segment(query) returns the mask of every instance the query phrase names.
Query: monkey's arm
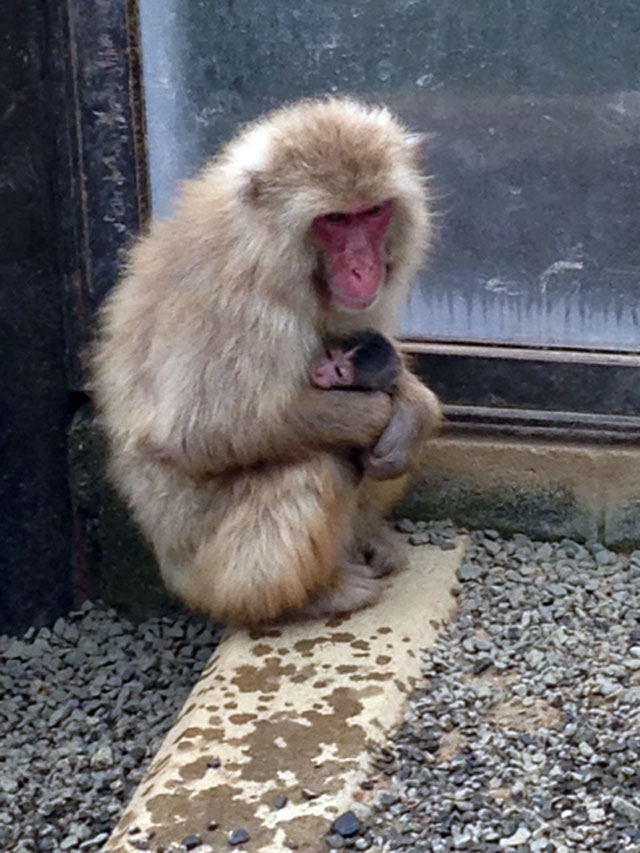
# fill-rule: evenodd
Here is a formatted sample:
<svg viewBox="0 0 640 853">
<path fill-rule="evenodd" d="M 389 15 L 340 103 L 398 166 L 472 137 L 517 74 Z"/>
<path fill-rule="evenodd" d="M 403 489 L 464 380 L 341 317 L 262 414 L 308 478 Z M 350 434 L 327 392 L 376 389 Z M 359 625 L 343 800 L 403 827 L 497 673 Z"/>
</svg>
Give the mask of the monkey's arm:
<svg viewBox="0 0 640 853">
<path fill-rule="evenodd" d="M 251 424 L 248 430 L 240 427 L 225 435 L 212 428 L 210 436 L 201 431 L 162 448 L 147 446 L 156 460 L 175 467 L 197 479 L 209 478 L 264 463 L 294 462 L 308 457 L 319 450 L 339 451 L 352 447 L 371 447 L 380 437 L 391 420 L 393 405 L 389 395 L 382 392 L 361 392 L 321 390 L 311 388 L 303 390 L 280 416 L 270 418 L 268 422 Z"/>
<path fill-rule="evenodd" d="M 435 394 L 422 383 L 408 368 L 404 367 L 394 397 L 394 405 L 390 421 L 380 438 L 365 458 L 365 471 L 371 478 L 379 480 L 393 479 L 408 472 L 416 463 L 416 456 L 422 444 L 439 430 L 442 419 L 441 406 Z"/>
<path fill-rule="evenodd" d="M 352 447 L 370 447 L 379 439 L 392 418 L 393 404 L 389 395 L 378 391 L 372 392 L 305 389 L 286 414 L 279 436 L 274 437 L 275 442 L 281 444 L 283 452 L 287 453 L 288 442 L 293 441 L 307 452 L 319 449 L 330 450 L 340 450 Z"/>
</svg>

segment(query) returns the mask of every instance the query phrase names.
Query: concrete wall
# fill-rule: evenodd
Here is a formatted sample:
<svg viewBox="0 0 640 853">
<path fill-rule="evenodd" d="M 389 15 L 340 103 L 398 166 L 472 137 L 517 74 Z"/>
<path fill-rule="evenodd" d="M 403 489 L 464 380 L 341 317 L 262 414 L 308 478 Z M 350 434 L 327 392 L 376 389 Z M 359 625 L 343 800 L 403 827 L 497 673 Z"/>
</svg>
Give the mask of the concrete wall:
<svg viewBox="0 0 640 853">
<path fill-rule="evenodd" d="M 520 532 L 543 539 L 566 537 L 582 540 L 597 539 L 614 548 L 636 547 L 640 541 L 640 448 L 508 441 L 479 438 L 442 437 L 431 443 L 426 453 L 421 478 L 397 510 L 408 516 L 428 518 L 450 517 L 460 524 L 471 527 L 494 527 L 505 533 Z"/>
</svg>

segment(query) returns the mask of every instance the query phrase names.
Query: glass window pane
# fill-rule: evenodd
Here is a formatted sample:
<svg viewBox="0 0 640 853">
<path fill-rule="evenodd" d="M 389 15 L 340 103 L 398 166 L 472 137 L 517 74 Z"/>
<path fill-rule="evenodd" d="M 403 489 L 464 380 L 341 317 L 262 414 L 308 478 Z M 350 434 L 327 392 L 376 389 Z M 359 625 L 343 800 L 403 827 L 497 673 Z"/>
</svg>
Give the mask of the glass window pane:
<svg viewBox="0 0 640 853">
<path fill-rule="evenodd" d="M 266 4 L 253 0 L 140 0 L 152 189 L 155 213 L 166 215 L 177 180 L 195 170 L 238 125 L 286 99 L 325 92 L 347 92 L 385 101 L 409 123 L 431 135 L 426 150 L 426 168 L 432 173 L 437 236 L 432 260 L 413 294 L 403 323 L 406 336 L 436 340 L 509 343 L 640 350 L 640 61 L 640 6 L 636 0 L 569 0 L 485 0 L 481 3 L 434 0 L 323 0 L 271 0 Z"/>
</svg>

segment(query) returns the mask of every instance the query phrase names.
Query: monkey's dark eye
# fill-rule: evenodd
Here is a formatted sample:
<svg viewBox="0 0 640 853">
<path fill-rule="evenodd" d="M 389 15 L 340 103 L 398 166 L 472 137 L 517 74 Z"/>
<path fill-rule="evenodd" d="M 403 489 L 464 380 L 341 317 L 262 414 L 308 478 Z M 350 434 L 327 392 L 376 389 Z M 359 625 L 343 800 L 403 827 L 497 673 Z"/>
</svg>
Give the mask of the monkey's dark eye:
<svg viewBox="0 0 640 853">
<path fill-rule="evenodd" d="M 378 204 L 373 207 L 368 209 L 364 215 L 371 216 L 378 214 L 381 211 L 383 206 L 382 204 Z"/>
<path fill-rule="evenodd" d="M 332 223 L 345 223 L 347 220 L 347 215 L 342 213 L 331 213 L 324 216 L 325 221 Z"/>
<path fill-rule="evenodd" d="M 335 368 L 336 375 L 337 373 L 338 378 L 342 379 L 343 377 L 343 370 L 341 367 L 337 366 Z"/>
</svg>

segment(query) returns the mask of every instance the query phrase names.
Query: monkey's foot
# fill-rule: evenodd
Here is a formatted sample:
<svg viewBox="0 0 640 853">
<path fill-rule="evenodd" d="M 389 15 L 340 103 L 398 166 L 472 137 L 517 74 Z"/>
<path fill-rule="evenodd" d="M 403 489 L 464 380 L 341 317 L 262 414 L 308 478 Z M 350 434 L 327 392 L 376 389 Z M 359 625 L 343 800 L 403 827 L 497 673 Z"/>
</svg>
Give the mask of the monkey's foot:
<svg viewBox="0 0 640 853">
<path fill-rule="evenodd" d="M 386 586 L 384 579 L 375 573 L 369 564 L 344 561 L 337 586 L 313 600 L 301 610 L 301 615 L 308 617 L 320 617 L 350 612 L 361 609 L 375 603 L 380 597 Z"/>
<path fill-rule="evenodd" d="M 360 552 L 376 577 L 383 577 L 393 572 L 405 569 L 408 564 L 408 556 L 405 544 L 395 536 L 389 527 L 385 525 L 375 534 L 371 535 L 362 541 L 360 545 Z"/>
</svg>

